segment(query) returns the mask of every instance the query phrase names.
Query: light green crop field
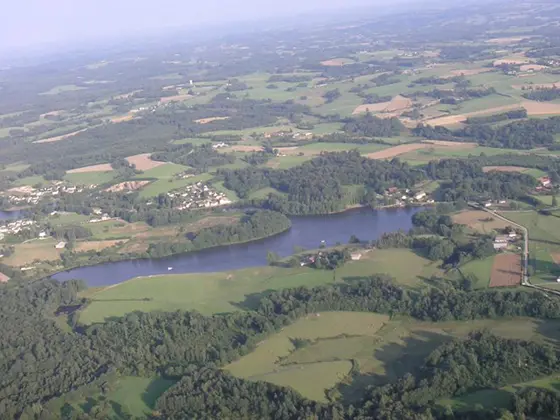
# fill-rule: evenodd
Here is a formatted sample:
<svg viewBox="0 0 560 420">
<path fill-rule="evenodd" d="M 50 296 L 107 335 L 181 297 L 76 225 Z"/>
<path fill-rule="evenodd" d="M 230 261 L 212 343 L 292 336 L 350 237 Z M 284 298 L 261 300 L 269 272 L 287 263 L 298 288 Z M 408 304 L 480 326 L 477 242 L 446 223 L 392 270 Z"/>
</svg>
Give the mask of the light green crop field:
<svg viewBox="0 0 560 420">
<path fill-rule="evenodd" d="M 495 408 L 511 408 L 512 397 L 514 392 L 527 388 L 541 388 L 556 392 L 560 389 L 560 375 L 554 375 L 531 381 L 509 385 L 500 389 L 490 389 L 477 391 L 457 398 L 442 400 L 438 402 L 441 407 L 450 407 L 454 410 L 461 411 L 472 409 L 479 405 L 486 409 Z"/>
<path fill-rule="evenodd" d="M 36 175 L 38 176 L 31 176 L 23 178 L 18 179 L 12 184 L 15 186 L 32 186 L 37 184 L 41 184 L 46 185 L 50 184 L 50 181 L 48 181 L 42 176 Z"/>
<path fill-rule="evenodd" d="M 320 401 L 326 401 L 324 392 L 343 379 L 349 372 L 352 366 L 350 360 L 323 360 L 304 364 L 285 362 L 281 359 L 288 356 L 297 349 L 292 340 L 299 339 L 314 341 L 337 337 L 343 335 L 372 337 L 388 320 L 388 316 L 379 314 L 355 312 L 325 312 L 309 315 L 284 328 L 278 333 L 261 342 L 253 352 L 230 364 L 225 369 L 236 376 L 251 380 L 262 380 L 285 386 L 290 386 L 306 397 Z"/>
<path fill-rule="evenodd" d="M 443 272 L 437 267 L 438 263 L 423 258 L 406 249 L 377 250 L 364 254 L 361 260 L 349 262 L 337 270 L 317 270 L 305 267 L 290 268 L 272 267 L 259 267 L 227 272 L 168 275 L 137 278 L 102 290 L 94 295 L 91 302 L 81 313 L 80 322 L 87 324 L 104 321 L 107 317 L 124 315 L 137 310 L 146 312 L 158 310 L 171 311 L 179 309 L 186 310 L 196 310 L 207 315 L 234 311 L 242 309 L 238 303 L 244 302 L 250 308 L 253 301 L 247 298 L 251 295 L 261 293 L 267 290 L 276 290 L 302 286 L 313 287 L 334 282 L 368 277 L 374 274 L 390 273 L 399 284 L 415 288 L 425 286 L 424 278 L 429 278 L 433 275 L 443 276 Z M 141 229 L 150 230 L 143 224 L 135 224 L 117 228 L 118 222 L 113 221 L 87 225 L 98 240 L 130 236 L 134 226 L 138 233 Z"/>
<path fill-rule="evenodd" d="M 61 86 L 56 86 L 45 92 L 40 93 L 40 95 L 56 95 L 62 93 L 75 91 L 87 89 L 85 87 L 81 87 L 76 85 L 59 85 Z"/>
<path fill-rule="evenodd" d="M 459 114 L 472 112 L 486 110 L 497 107 L 519 103 L 520 101 L 516 98 L 494 94 L 480 98 L 472 99 L 464 102 L 459 105 L 458 109 L 455 113 Z"/>
<path fill-rule="evenodd" d="M 112 181 L 117 175 L 117 171 L 109 171 L 105 172 L 94 172 L 72 173 L 66 173 L 63 179 L 75 185 L 100 185 Z"/>
<path fill-rule="evenodd" d="M 65 403 L 70 405 L 79 417 L 92 415 L 95 408 L 101 405 L 109 408 L 103 414 L 105 419 L 145 418 L 154 412 L 156 401 L 165 391 L 175 384 L 175 381 L 158 377 L 147 378 L 143 377 L 127 376 L 120 377 L 113 374 L 103 378 L 109 390 L 104 395 L 100 394 L 98 389 L 87 387 L 81 387 L 76 390 L 66 394 L 62 397 L 52 399 L 44 404 L 49 413 L 62 412 Z"/>
<path fill-rule="evenodd" d="M 473 275 L 478 279 L 473 286 L 475 288 L 483 288 L 488 287 L 490 280 L 492 268 L 494 261 L 495 256 L 494 255 L 487 258 L 480 260 L 474 260 L 467 263 L 463 265 L 460 269 L 464 276 Z"/>
<path fill-rule="evenodd" d="M 256 191 L 249 195 L 249 199 L 265 199 L 269 196 L 268 195 L 272 193 L 280 195 L 283 194 L 274 188 L 270 187 L 266 187 Z"/>
<path fill-rule="evenodd" d="M 265 167 L 277 169 L 288 169 L 293 167 L 298 166 L 307 161 L 313 159 L 314 155 L 304 156 L 299 156 L 295 155 L 293 156 L 287 156 L 277 157 L 270 160 L 262 166 Z"/>
<path fill-rule="evenodd" d="M 245 300 L 247 295 L 270 290 L 301 286 L 313 287 L 333 281 L 333 272 L 305 268 L 285 269 L 274 267 L 260 267 L 230 272 L 155 276 L 138 278 L 104 290 L 95 295 L 91 304 L 86 307 L 80 316 L 80 322 L 87 324 L 104 321 L 107 317 L 124 315 L 137 310 L 146 311 L 164 310 L 171 311 L 179 309 L 188 310 L 195 310 L 208 315 L 218 313 L 235 311 L 240 309 L 236 304 Z"/>
<path fill-rule="evenodd" d="M 324 401 L 324 392 L 343 377 L 343 366 L 337 363 L 356 361 L 360 372 L 351 383 L 340 386 L 339 390 L 348 402 L 359 398 L 367 385 L 379 386 L 395 380 L 405 374 L 414 371 L 429 353 L 442 344 L 452 339 L 465 337 L 473 330 L 489 329 L 495 334 L 506 338 L 532 340 L 539 342 L 552 342 L 558 339 L 560 321 L 542 321 L 526 318 L 444 322 L 439 323 L 421 322 L 405 317 L 396 317 L 392 319 L 380 314 L 364 313 L 329 312 L 317 314 L 311 314 L 262 341 L 253 352 L 230 364 L 225 368 L 236 376 L 252 380 L 263 380 L 293 388 L 308 398 Z M 304 374 L 311 367 L 321 366 L 314 372 L 315 381 L 309 381 Z"/>
<path fill-rule="evenodd" d="M 170 179 L 175 175 L 189 169 L 189 167 L 173 163 L 167 163 L 167 164 L 156 167 L 145 171 L 141 174 L 135 177 L 138 178 L 149 178 Z"/>
<path fill-rule="evenodd" d="M 7 165 L 4 169 L 0 170 L 0 173 L 5 172 L 20 172 L 26 169 L 30 166 L 29 164 L 21 163 L 15 163 L 13 164 Z"/>
<path fill-rule="evenodd" d="M 65 213 L 63 214 L 58 214 L 46 217 L 49 223 L 55 226 L 59 226 L 73 224 L 75 225 L 80 224 L 87 222 L 90 218 L 84 215 L 75 213 Z"/>
<path fill-rule="evenodd" d="M 180 139 L 172 141 L 173 144 L 183 144 L 190 143 L 196 146 L 199 146 L 205 144 L 210 143 L 210 140 L 205 138 L 183 138 L 185 139 Z"/>
<path fill-rule="evenodd" d="M 161 177 L 156 181 L 149 184 L 140 190 L 140 196 L 145 198 L 157 196 L 162 193 L 166 193 L 172 190 L 186 186 L 200 181 L 203 182 L 207 181 L 213 177 L 208 172 L 185 179 L 174 179 L 171 177 Z"/>
<path fill-rule="evenodd" d="M 480 146 L 469 148 L 437 147 L 416 150 L 400 155 L 399 158 L 403 161 L 409 162 L 412 165 L 425 164 L 432 160 L 438 160 L 444 158 L 466 158 L 470 156 L 479 156 L 483 153 L 489 156 L 512 153 L 517 154 L 523 154 L 523 152 L 519 150 L 511 149 L 493 148 Z"/>
</svg>

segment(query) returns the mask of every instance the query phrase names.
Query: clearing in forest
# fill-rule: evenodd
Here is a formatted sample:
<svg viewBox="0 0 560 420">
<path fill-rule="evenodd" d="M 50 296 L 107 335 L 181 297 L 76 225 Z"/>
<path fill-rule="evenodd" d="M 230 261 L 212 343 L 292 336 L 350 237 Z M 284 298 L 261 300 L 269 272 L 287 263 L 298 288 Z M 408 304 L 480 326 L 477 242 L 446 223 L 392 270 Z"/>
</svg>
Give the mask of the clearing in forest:
<svg viewBox="0 0 560 420">
<path fill-rule="evenodd" d="M 509 287 L 519 285 L 521 282 L 521 256 L 517 254 L 498 254 L 495 258 L 492 270 L 491 278 L 489 287 Z"/>
<path fill-rule="evenodd" d="M 182 95 L 178 95 L 163 97 L 160 99 L 160 103 L 164 104 L 172 102 L 176 102 L 183 101 L 192 97 L 193 96 L 188 94 L 184 94 Z"/>
<path fill-rule="evenodd" d="M 143 171 L 148 170 L 167 164 L 167 162 L 155 161 L 151 159 L 151 153 L 144 153 L 136 155 L 127 157 L 126 159 L 130 164 L 135 165 L 136 169 Z"/>
<path fill-rule="evenodd" d="M 224 117 L 215 117 L 203 118 L 195 120 L 194 121 L 195 123 L 202 124 L 202 125 L 210 123 L 214 121 L 226 120 L 230 118 L 231 117 L 226 116 Z"/>
<path fill-rule="evenodd" d="M 282 359 L 288 357 L 295 351 L 306 346 L 326 340 L 352 336 L 373 337 L 390 320 L 387 315 L 359 312 L 323 312 L 309 315 L 284 328 L 279 332 L 259 343 L 253 352 L 226 366 L 226 370 L 238 377 L 253 380 L 262 380 L 284 386 L 289 386 L 309 398 L 326 402 L 325 391 L 344 379 L 352 367 L 352 363 L 348 360 L 333 359 L 307 363 L 284 363 Z"/>
<path fill-rule="evenodd" d="M 336 58 L 334 59 L 326 60 L 321 62 L 322 65 L 325 66 L 337 67 L 342 66 L 353 63 L 354 61 L 350 59 L 344 58 Z"/>
<path fill-rule="evenodd" d="M 529 168 L 516 166 L 485 166 L 482 171 L 486 173 L 495 171 L 496 172 L 517 172 L 521 173 L 526 171 L 530 169 Z"/>
<path fill-rule="evenodd" d="M 68 174 L 78 173 L 97 172 L 106 172 L 113 171 L 113 169 L 111 165 L 107 163 L 103 164 L 100 164 L 88 166 L 80 168 L 78 168 L 67 171 Z"/>
<path fill-rule="evenodd" d="M 55 142 L 69 138 L 74 136 L 87 130 L 87 128 L 85 128 L 80 130 L 70 133 L 58 136 L 52 137 L 45 139 L 34 141 L 33 143 L 39 144 L 42 143 L 48 143 Z"/>
</svg>

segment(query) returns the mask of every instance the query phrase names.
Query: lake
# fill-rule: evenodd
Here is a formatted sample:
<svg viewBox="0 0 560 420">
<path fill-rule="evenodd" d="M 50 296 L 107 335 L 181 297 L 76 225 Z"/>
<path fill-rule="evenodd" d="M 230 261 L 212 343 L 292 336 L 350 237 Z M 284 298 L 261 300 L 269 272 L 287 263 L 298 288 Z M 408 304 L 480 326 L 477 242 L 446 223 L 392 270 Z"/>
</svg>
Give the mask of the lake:
<svg viewBox="0 0 560 420">
<path fill-rule="evenodd" d="M 135 277 L 166 274 L 226 271 L 257 266 L 267 265 L 266 255 L 270 250 L 283 257 L 293 255 L 295 245 L 310 249 L 317 249 L 324 240 L 327 246 L 334 246 L 338 242 L 347 244 L 351 235 L 355 235 L 361 240 L 373 240 L 379 238 L 383 233 L 396 231 L 400 229 L 407 230 L 412 227 L 411 216 L 422 208 L 372 210 L 368 208 L 360 208 L 337 214 L 317 216 L 291 217 L 292 229 L 278 235 L 249 243 L 226 246 L 195 252 L 157 259 L 131 260 L 107 263 L 60 272 L 52 277 L 58 280 L 83 279 L 91 287 L 113 285 Z"/>
<path fill-rule="evenodd" d="M 24 212 L 22 211 L 1 211 L 0 209 L 0 221 L 7 220 L 13 220 L 20 219 L 24 218 Z"/>
</svg>

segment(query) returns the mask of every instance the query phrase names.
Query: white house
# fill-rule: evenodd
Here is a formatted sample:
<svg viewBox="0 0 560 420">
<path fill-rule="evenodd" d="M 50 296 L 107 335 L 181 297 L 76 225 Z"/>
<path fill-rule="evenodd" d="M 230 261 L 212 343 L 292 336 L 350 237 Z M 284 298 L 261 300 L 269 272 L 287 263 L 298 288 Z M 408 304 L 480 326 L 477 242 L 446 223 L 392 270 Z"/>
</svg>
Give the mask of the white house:
<svg viewBox="0 0 560 420">
<path fill-rule="evenodd" d="M 421 191 L 416 194 L 415 194 L 414 198 L 417 200 L 420 200 L 426 197 L 426 193 L 422 191 Z"/>
</svg>

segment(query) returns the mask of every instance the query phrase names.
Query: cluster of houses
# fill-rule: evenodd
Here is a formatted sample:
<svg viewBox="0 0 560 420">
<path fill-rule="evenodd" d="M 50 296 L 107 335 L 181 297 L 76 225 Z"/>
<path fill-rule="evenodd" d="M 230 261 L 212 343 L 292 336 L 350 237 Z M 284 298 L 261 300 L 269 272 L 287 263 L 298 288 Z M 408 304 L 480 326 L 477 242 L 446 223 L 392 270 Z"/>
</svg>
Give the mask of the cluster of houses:
<svg viewBox="0 0 560 420">
<path fill-rule="evenodd" d="M 83 192 L 86 189 L 92 189 L 97 187 L 97 185 L 90 185 L 77 187 L 77 186 L 68 185 L 60 181 L 56 181 L 52 185 L 37 189 L 30 186 L 17 187 L 7 190 L 7 197 L 10 203 L 15 206 L 34 205 L 38 204 L 44 197 L 56 197 L 62 194 L 71 194 Z"/>
<path fill-rule="evenodd" d="M 381 198 L 387 198 L 394 199 L 394 204 L 398 206 L 403 206 L 407 204 L 416 203 L 434 203 L 435 201 L 429 197 L 427 193 L 423 191 L 414 192 L 409 189 L 400 190 L 399 188 L 395 187 L 391 187 L 386 190 L 384 197 L 382 196 Z"/>
<path fill-rule="evenodd" d="M 25 230 L 29 230 L 38 225 L 35 221 L 28 219 L 20 219 L 22 220 L 17 220 L 6 223 L 0 226 L 0 240 L 4 238 L 5 235 L 16 235 L 21 232 Z"/>
<path fill-rule="evenodd" d="M 275 132 L 267 133 L 264 134 L 264 138 L 268 139 L 273 138 L 278 138 L 289 137 L 298 140 L 309 140 L 313 138 L 313 133 L 311 132 L 298 132 L 294 133 L 290 130 L 288 131 L 279 131 Z"/>
<path fill-rule="evenodd" d="M 495 250 L 499 250 L 506 249 L 510 244 L 511 243 L 516 241 L 518 236 L 516 232 L 512 230 L 507 234 L 503 235 L 499 235 L 494 239 L 493 246 Z"/>
<path fill-rule="evenodd" d="M 89 223 L 98 223 L 114 219 L 107 214 L 108 213 L 103 213 L 101 209 L 97 208 L 92 208 L 92 212 L 96 217 L 94 218 L 89 220 Z"/>
<path fill-rule="evenodd" d="M 536 190 L 537 191 L 542 191 L 547 190 L 552 188 L 553 186 L 551 179 L 548 177 L 540 177 L 542 178 L 538 178 L 539 184 L 540 185 L 535 188 Z"/>
<path fill-rule="evenodd" d="M 232 202 L 225 194 L 214 190 L 201 182 L 199 182 L 186 186 L 180 190 L 167 193 L 167 196 L 174 200 L 174 207 L 178 210 L 183 210 L 199 208 L 207 208 L 221 206 L 229 204 Z"/>
</svg>

